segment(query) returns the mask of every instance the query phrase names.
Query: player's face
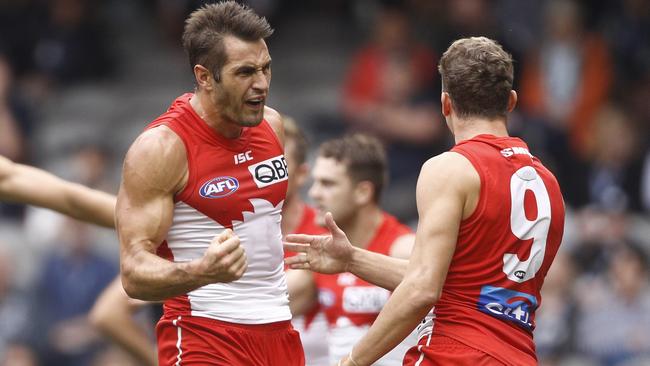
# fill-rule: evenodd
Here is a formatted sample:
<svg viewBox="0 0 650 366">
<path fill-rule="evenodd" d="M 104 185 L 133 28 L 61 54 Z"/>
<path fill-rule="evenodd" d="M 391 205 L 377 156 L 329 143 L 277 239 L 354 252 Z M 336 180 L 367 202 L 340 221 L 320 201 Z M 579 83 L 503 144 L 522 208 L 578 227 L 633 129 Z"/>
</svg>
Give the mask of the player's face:
<svg viewBox="0 0 650 366">
<path fill-rule="evenodd" d="M 211 96 L 216 108 L 225 119 L 240 126 L 255 126 L 261 123 L 263 118 L 265 102 L 269 91 L 271 76 L 271 59 L 265 42 L 261 39 L 257 41 L 248 42 L 232 36 L 225 36 L 224 44 L 228 60 L 221 70 L 220 81 L 215 83 L 215 93 Z"/>
<path fill-rule="evenodd" d="M 331 158 L 318 157 L 315 162 L 312 172 L 313 183 L 309 191 L 309 195 L 313 202 L 317 211 L 317 224 L 324 225 L 324 216 L 327 211 L 331 212 L 335 221 L 340 222 L 345 222 L 354 215 L 356 208 L 354 193 L 354 186 L 352 181 L 347 174 L 347 168 L 343 163 Z"/>
</svg>

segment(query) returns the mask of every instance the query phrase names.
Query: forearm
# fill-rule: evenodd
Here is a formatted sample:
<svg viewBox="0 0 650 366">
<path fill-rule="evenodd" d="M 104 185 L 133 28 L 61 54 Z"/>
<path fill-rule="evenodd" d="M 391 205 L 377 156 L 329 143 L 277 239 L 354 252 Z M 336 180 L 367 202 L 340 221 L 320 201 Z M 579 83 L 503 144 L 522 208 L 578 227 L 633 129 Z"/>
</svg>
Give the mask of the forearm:
<svg viewBox="0 0 650 366">
<path fill-rule="evenodd" d="M 370 365 L 394 348 L 410 334 L 431 309 L 435 301 L 428 293 L 419 288 L 408 283 L 402 283 L 397 287 L 368 332 L 354 347 L 351 353 L 354 360 L 358 366 Z"/>
<path fill-rule="evenodd" d="M 136 358 L 143 364 L 152 366 L 157 365 L 155 346 L 147 335 L 143 328 L 138 325 L 133 316 L 135 312 L 147 303 L 143 302 L 131 303 L 136 301 L 130 299 L 123 290 L 118 277 L 104 291 L 98 299 L 90 313 L 89 318 L 92 324 L 104 334 Z"/>
<path fill-rule="evenodd" d="M 74 184 L 67 189 L 66 203 L 67 212 L 63 213 L 83 221 L 88 221 L 98 225 L 111 228 L 115 227 L 115 223 L 114 219 L 116 198 L 113 195 L 77 184 Z"/>
<path fill-rule="evenodd" d="M 349 272 L 366 281 L 386 289 L 392 291 L 398 286 L 404 277 L 408 264 L 408 260 L 404 259 L 395 258 L 355 247 L 350 262 L 347 268 Z"/>
<path fill-rule="evenodd" d="M 178 263 L 167 260 L 143 249 L 134 252 L 122 259 L 121 272 L 122 283 L 127 294 L 132 298 L 149 301 L 160 301 L 189 292 L 210 282 L 198 274 L 197 261 Z"/>
</svg>

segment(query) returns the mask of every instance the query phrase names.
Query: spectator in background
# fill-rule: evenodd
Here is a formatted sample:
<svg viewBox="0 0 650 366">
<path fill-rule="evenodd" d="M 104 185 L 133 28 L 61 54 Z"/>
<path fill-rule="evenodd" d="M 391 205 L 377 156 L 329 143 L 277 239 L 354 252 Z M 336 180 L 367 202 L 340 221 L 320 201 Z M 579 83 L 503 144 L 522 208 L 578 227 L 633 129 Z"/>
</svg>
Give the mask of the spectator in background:
<svg viewBox="0 0 650 366">
<path fill-rule="evenodd" d="M 400 186 L 401 181 L 407 183 L 412 193 L 420 165 L 433 154 L 443 150 L 443 124 L 440 120 L 440 116 L 434 79 L 436 56 L 430 48 L 417 42 L 412 36 L 408 17 L 397 7 L 384 7 L 377 15 L 371 41 L 357 52 L 353 58 L 344 83 L 342 106 L 345 120 L 349 123 L 350 129 L 375 135 L 383 140 L 388 151 L 391 181 L 393 186 Z M 395 212 L 403 219 L 415 216 L 415 207 L 414 196 L 402 200 L 395 200 L 409 203 L 410 217 Z"/>
<path fill-rule="evenodd" d="M 27 110 L 22 101 L 15 92 L 13 81 L 14 76 L 8 59 L 0 48 L 0 155 L 8 158 L 12 160 L 21 162 L 26 160 L 28 153 L 28 143 L 27 138 L 31 130 L 31 122 Z M 0 215 L 17 218 L 23 215 L 23 208 L 15 205 L 0 203 Z"/>
<path fill-rule="evenodd" d="M 34 47 L 34 59 L 36 69 L 54 81 L 64 83 L 74 82 L 84 79 L 101 77 L 107 75 L 114 64 L 108 48 L 108 35 L 98 16 L 97 9 L 92 0 L 55 0 L 48 3 L 48 19 L 45 27 Z"/>
<path fill-rule="evenodd" d="M 561 247 L 545 279 L 541 293 L 543 301 L 543 305 L 536 315 L 537 326 L 534 331 L 534 338 L 540 365 L 545 366 L 556 365 L 560 359 L 570 353 L 574 345 L 575 318 L 576 310 L 573 286 L 577 273 L 570 253 Z"/>
<path fill-rule="evenodd" d="M 4 55 L 0 51 L 0 154 L 12 160 L 21 160 L 24 156 L 24 142 L 19 124 L 13 110 L 11 98 L 12 80 L 12 73 L 10 65 Z"/>
<path fill-rule="evenodd" d="M 639 134 L 630 116 L 617 106 L 608 106 L 601 109 L 595 117 L 590 135 L 593 136 L 588 142 L 590 156 L 587 178 L 587 185 L 584 190 L 589 196 L 588 202 L 612 210 L 616 210 L 621 212 L 626 210 L 637 211 L 641 210 L 640 187 L 642 166 L 643 162 L 639 150 Z"/>
<path fill-rule="evenodd" d="M 600 365 L 609 366 L 628 364 L 633 360 L 639 364 L 647 364 L 650 360 L 650 302 L 650 284 L 648 276 L 648 263 L 647 254 L 638 246 L 629 242 L 621 241 L 612 248 L 611 255 L 606 273 L 602 276 L 591 277 L 581 283 L 581 289 L 578 297 L 580 309 L 577 334 L 578 349 L 595 358 Z"/>
<path fill-rule="evenodd" d="M 87 320 L 87 314 L 100 292 L 118 273 L 115 265 L 93 252 L 86 225 L 69 219 L 65 226 L 65 235 L 45 260 L 40 278 L 37 283 L 37 297 L 38 321 L 46 331 L 42 335 L 44 365 L 86 366 L 97 350 L 100 338 Z"/>
<path fill-rule="evenodd" d="M 538 47 L 534 48 L 524 61 L 521 85 L 521 96 L 520 103 L 524 111 L 545 123 L 548 144 L 564 144 L 568 147 L 555 152 L 556 161 L 562 162 L 572 155 L 584 156 L 587 149 L 587 137 L 599 108 L 605 103 L 612 80 L 612 65 L 604 40 L 598 34 L 588 32 L 584 29 L 578 4 L 572 0 L 553 0 L 546 4 L 544 23 L 545 31 Z"/>
</svg>

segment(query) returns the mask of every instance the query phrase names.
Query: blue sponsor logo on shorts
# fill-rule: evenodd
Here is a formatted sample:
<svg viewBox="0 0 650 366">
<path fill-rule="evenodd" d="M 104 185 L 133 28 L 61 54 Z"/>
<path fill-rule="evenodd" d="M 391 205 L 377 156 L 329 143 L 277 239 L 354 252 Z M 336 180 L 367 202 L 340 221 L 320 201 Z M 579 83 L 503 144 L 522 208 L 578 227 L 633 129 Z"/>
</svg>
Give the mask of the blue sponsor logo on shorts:
<svg viewBox="0 0 650 366">
<path fill-rule="evenodd" d="M 532 295 L 503 288 L 490 286 L 482 286 L 478 302 L 478 309 L 483 312 L 500 319 L 514 323 L 530 331 L 534 330 L 532 316 L 539 305 L 536 298 Z"/>
<path fill-rule="evenodd" d="M 239 187 L 239 183 L 237 179 L 233 177 L 225 176 L 214 178 L 204 183 L 201 187 L 199 191 L 200 196 L 207 198 L 220 198 L 225 197 L 235 192 Z"/>
</svg>

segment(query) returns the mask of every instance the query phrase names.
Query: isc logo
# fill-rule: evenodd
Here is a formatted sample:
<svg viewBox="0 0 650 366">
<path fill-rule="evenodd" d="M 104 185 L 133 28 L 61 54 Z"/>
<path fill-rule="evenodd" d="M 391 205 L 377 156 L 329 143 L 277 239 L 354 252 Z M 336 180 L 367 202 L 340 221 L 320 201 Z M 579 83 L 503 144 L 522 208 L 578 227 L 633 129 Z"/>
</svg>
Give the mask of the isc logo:
<svg viewBox="0 0 650 366">
<path fill-rule="evenodd" d="M 233 177 L 225 176 L 213 178 L 202 185 L 199 191 L 200 195 L 205 198 L 221 198 L 229 195 L 235 192 L 239 187 L 239 183 L 237 179 Z"/>
<path fill-rule="evenodd" d="M 284 156 L 280 155 L 253 165 L 250 165 L 248 168 L 258 188 L 262 188 L 273 184 L 287 180 L 288 177 L 287 166 Z"/>
</svg>

